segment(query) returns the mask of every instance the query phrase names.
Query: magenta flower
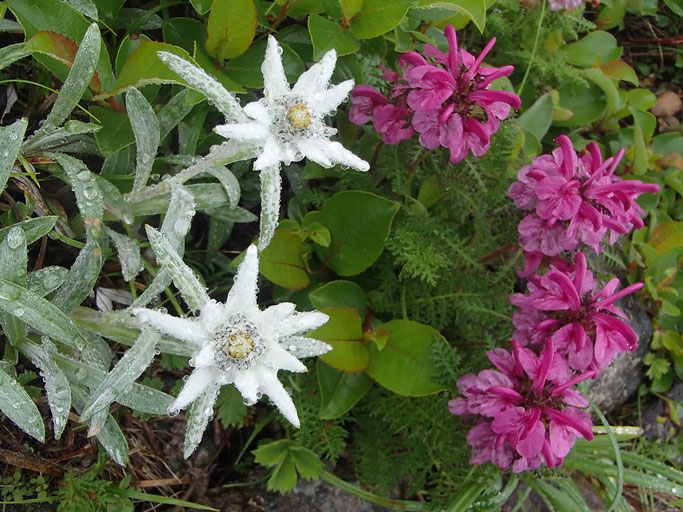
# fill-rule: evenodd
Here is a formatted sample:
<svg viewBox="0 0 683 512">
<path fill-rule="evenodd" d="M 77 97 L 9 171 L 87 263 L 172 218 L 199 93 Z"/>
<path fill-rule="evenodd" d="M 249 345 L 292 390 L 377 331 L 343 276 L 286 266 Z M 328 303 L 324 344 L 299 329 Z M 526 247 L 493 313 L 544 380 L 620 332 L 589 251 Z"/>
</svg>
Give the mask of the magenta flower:
<svg viewBox="0 0 683 512">
<path fill-rule="evenodd" d="M 401 61 L 405 78 L 410 89 L 407 95 L 407 103 L 416 113 L 413 119 L 413 127 L 421 134 L 420 141 L 427 148 L 442 146 L 450 149 L 450 161 L 455 162 L 462 160 L 470 150 L 475 156 L 481 156 L 488 151 L 491 135 L 497 131 L 501 120 L 506 119 L 512 108 L 519 109 L 520 99 L 514 93 L 488 89 L 495 79 L 512 74 L 513 66 L 482 68 L 482 62 L 495 43 L 495 38 L 488 43 L 477 58 L 466 51 L 458 48 L 455 30 L 450 24 L 444 31 L 449 44 L 449 50 L 446 54 L 431 45 L 425 45 L 424 52 L 427 58 L 416 52 L 408 52 L 402 56 Z M 437 129 L 442 125 L 447 125 L 445 129 Z"/>
<path fill-rule="evenodd" d="M 591 370 L 572 377 L 563 358 L 557 356 L 552 339 L 549 338 L 540 357 L 513 340 L 512 354 L 500 348 L 487 353 L 497 370 L 484 370 L 477 375 L 467 374 L 458 380 L 458 390 L 462 396 L 449 401 L 449 409 L 454 415 L 479 415 L 480 422 L 468 433 L 467 440 L 472 446 L 471 463 L 492 462 L 502 469 L 512 468 L 517 473 L 538 467 L 543 463 L 550 467 L 560 465 L 578 437 L 592 440 L 590 415 L 577 408 L 587 407 L 588 403 L 584 397 L 573 388 L 578 382 L 595 376 L 595 371 Z"/>
<path fill-rule="evenodd" d="M 352 104 L 349 114 L 350 121 L 358 125 L 364 124 L 372 119 L 375 130 L 379 133 L 386 144 L 394 145 L 413 136 L 414 131 L 411 125 L 411 117 L 413 113 L 405 102 L 405 98 L 399 95 L 390 102 L 387 98 L 374 88 L 366 85 L 358 85 L 352 92 L 351 100 Z M 394 80 L 393 76 L 386 72 L 383 76 L 388 80 Z"/>
<path fill-rule="evenodd" d="M 509 300 L 521 309 L 512 315 L 516 330 L 512 338 L 523 345 L 539 348 L 552 339 L 555 348 L 567 361 L 570 367 L 576 370 L 594 369 L 600 373 L 620 352 L 633 351 L 637 348 L 637 336 L 628 323 L 628 318 L 614 303 L 619 299 L 642 288 L 642 283 L 633 284 L 616 293 L 619 281 L 616 277 L 599 289 L 597 282 L 587 267 L 586 257 L 579 251 L 575 256 L 574 270 L 565 265 L 563 269 L 551 265 L 551 270 L 543 275 L 532 275 L 528 283 L 529 294 L 513 294 Z"/>
<path fill-rule="evenodd" d="M 577 9 L 581 5 L 583 0 L 549 0 L 550 5 L 550 9 L 554 11 L 565 10 L 569 11 Z"/>
<path fill-rule="evenodd" d="M 508 194 L 518 208 L 531 212 L 519 223 L 520 245 L 527 254 L 525 276 L 540 264 L 538 253 L 548 256 L 556 256 L 565 251 L 575 249 L 582 243 L 599 253 L 604 235 L 609 233 L 612 245 L 620 235 L 643 226 L 641 216 L 643 212 L 635 200 L 643 193 L 657 193 L 659 186 L 635 180 L 625 180 L 613 174 L 623 154 L 623 149 L 614 157 L 604 161 L 596 143 L 590 143 L 587 147 L 588 151 L 579 158 L 567 137 L 563 135 L 556 139 L 559 147 L 550 154 L 535 158 L 533 162 L 519 171 L 518 180 L 509 187 Z"/>
<path fill-rule="evenodd" d="M 424 56 L 416 52 L 408 52 L 400 58 L 400 72 L 394 72 L 384 68 L 383 78 L 391 91 L 386 96 L 370 86 L 358 86 L 353 90 L 350 120 L 356 124 L 363 124 L 373 119 L 373 124 L 385 143 L 395 144 L 412 136 L 414 130 L 420 134 L 419 141 L 426 149 L 449 148 L 451 162 L 461 161 L 469 152 L 480 157 L 488 151 L 492 134 L 498 130 L 501 121 L 507 118 L 512 108 L 519 108 L 521 99 L 513 93 L 488 89 L 494 80 L 512 73 L 513 66 L 505 66 L 500 68 L 482 67 L 483 60 L 493 47 L 496 39 L 491 39 L 477 59 L 466 51 L 458 48 L 455 30 L 449 24 L 444 31 L 449 43 L 449 52 L 445 54 L 430 44 L 424 46 Z"/>
</svg>

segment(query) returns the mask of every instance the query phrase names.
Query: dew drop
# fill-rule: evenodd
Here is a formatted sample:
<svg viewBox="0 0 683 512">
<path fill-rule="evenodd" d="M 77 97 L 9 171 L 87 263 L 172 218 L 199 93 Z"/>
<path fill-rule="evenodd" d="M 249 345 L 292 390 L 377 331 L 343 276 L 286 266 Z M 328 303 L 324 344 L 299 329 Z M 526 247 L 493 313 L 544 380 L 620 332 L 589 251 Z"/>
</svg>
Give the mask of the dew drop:
<svg viewBox="0 0 683 512">
<path fill-rule="evenodd" d="M 14 316 L 19 317 L 23 316 L 24 312 L 24 309 L 20 306 L 19 306 L 14 309 L 13 314 Z"/>
<path fill-rule="evenodd" d="M 6 158 L 9 156 L 9 150 L 5 149 L 4 151 L 3 149 L 2 156 Z"/>
<path fill-rule="evenodd" d="M 75 376 L 76 380 L 81 381 L 87 377 L 87 371 L 83 368 L 78 368 L 75 373 Z"/>
<path fill-rule="evenodd" d="M 7 243 L 11 249 L 17 249 L 22 246 L 25 239 L 24 233 L 22 228 L 17 227 L 13 227 L 7 235 Z"/>
<path fill-rule="evenodd" d="M 83 192 L 83 193 L 86 198 L 87 199 L 91 200 L 95 199 L 98 195 L 98 192 L 96 188 L 92 187 L 86 187 Z"/>
<path fill-rule="evenodd" d="M 77 174 L 77 178 L 82 181 L 86 181 L 90 179 L 90 172 L 85 170 L 83 171 L 82 171 Z"/>
</svg>

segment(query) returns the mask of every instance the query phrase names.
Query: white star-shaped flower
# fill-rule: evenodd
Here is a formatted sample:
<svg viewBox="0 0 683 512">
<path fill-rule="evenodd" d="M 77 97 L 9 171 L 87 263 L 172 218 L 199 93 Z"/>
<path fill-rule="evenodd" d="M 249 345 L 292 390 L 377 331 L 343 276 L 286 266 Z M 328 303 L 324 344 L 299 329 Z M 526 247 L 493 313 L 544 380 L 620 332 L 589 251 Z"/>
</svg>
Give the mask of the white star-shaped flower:
<svg viewBox="0 0 683 512">
<path fill-rule="evenodd" d="M 286 419 L 296 426 L 300 426 L 296 408 L 289 394 L 277 377 L 278 370 L 305 372 L 307 367 L 297 358 L 321 355 L 332 348 L 326 343 L 299 335 L 318 327 L 328 321 L 328 316 L 319 312 L 296 312 L 293 303 L 282 303 L 260 310 L 257 304 L 258 255 L 256 247 L 251 245 L 238 269 L 233 286 L 223 304 L 210 299 L 192 272 L 172 250 L 158 231 L 148 228 L 149 238 L 161 263 L 172 275 L 188 304 L 199 306 L 200 314 L 194 318 L 180 318 L 157 311 L 143 308 L 134 309 L 133 313 L 142 322 L 190 344 L 194 351 L 190 364 L 195 368 L 169 410 L 172 415 L 196 401 L 203 403 L 200 415 L 206 411 L 206 420 L 197 420 L 194 435 L 190 435 L 191 421 L 188 417 L 185 457 L 194 451 L 213 411 L 213 404 L 221 385 L 234 384 L 248 404 L 254 404 L 264 393 L 275 404 Z"/>
<path fill-rule="evenodd" d="M 286 78 L 281 58 L 282 50 L 273 36 L 269 36 L 262 69 L 264 80 L 264 97 L 245 106 L 244 111 L 250 120 L 217 126 L 214 131 L 227 138 L 258 144 L 261 149 L 253 169 L 261 171 L 262 190 L 261 195 L 262 202 L 261 229 L 259 249 L 264 248 L 271 239 L 278 221 L 281 189 L 279 170 L 281 163 L 288 164 L 307 158 L 326 168 L 339 164 L 362 171 L 369 170 L 369 164 L 345 148 L 340 143 L 329 139 L 337 130 L 324 124 L 324 117 L 329 115 L 346 99 L 354 84 L 352 79 L 333 86 L 328 85 L 336 63 L 336 52 L 330 49 L 321 60 L 300 76 L 291 90 Z"/>
</svg>

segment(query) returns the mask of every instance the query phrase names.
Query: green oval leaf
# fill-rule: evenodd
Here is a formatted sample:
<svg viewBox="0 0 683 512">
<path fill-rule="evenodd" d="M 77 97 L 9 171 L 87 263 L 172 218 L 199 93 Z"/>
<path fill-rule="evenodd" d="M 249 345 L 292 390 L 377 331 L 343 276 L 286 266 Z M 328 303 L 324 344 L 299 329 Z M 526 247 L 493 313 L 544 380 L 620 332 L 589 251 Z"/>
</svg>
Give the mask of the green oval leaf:
<svg viewBox="0 0 683 512">
<path fill-rule="evenodd" d="M 329 307 L 345 307 L 356 308 L 359 313 L 363 314 L 367 308 L 367 298 L 365 293 L 359 285 L 351 281 L 337 280 L 326 284 L 309 293 L 309 298 L 314 307 L 319 310 Z"/>
<path fill-rule="evenodd" d="M 409 7 L 415 5 L 415 0 L 397 0 L 393 1 L 379 0 L 364 0 L 362 8 L 351 20 L 351 29 L 353 34 L 362 39 L 370 39 L 381 35 L 393 29 L 401 23 Z"/>
<path fill-rule="evenodd" d="M 323 55 L 332 49 L 336 50 L 338 56 L 348 55 L 354 53 L 360 49 L 360 41 L 343 26 L 319 15 L 311 14 L 308 20 L 308 28 L 313 46 L 313 59 L 317 61 L 321 59 Z"/>
<path fill-rule="evenodd" d="M 336 370 L 319 359 L 317 365 L 318 384 L 321 392 L 321 402 L 318 416 L 322 419 L 333 419 L 341 416 L 350 409 L 365 395 L 372 385 L 372 380 L 363 372 L 344 372 Z"/>
<path fill-rule="evenodd" d="M 269 245 L 260 253 L 260 273 L 275 284 L 291 290 L 306 288 L 310 283 L 310 279 L 305 267 L 302 255 L 305 250 L 305 245 L 299 237 L 284 229 L 277 229 Z"/>
<path fill-rule="evenodd" d="M 343 276 L 356 275 L 367 269 L 380 255 L 384 248 L 394 218 L 400 207 L 398 203 L 367 192 L 357 191 L 343 191 L 330 198 L 321 210 L 319 221 L 330 230 L 332 240 L 329 247 L 316 246 L 316 252 L 326 266 Z"/>
<path fill-rule="evenodd" d="M 252 0 L 214 0 L 209 17 L 207 28 L 208 38 L 204 44 L 209 55 L 222 61 L 231 58 L 244 54 L 251 44 L 255 35 L 257 20 L 256 8 Z"/>
<path fill-rule="evenodd" d="M 443 390 L 447 387 L 433 381 L 431 375 L 432 364 L 429 357 L 433 343 L 447 343 L 445 339 L 432 327 L 412 321 L 400 319 L 388 322 L 382 326 L 389 333 L 389 337 L 384 347 L 381 351 L 373 344 L 369 344 L 370 360 L 366 373 L 384 387 L 398 394 L 408 396 L 422 396 Z"/>
<path fill-rule="evenodd" d="M 331 307 L 320 310 L 331 318 L 324 325 L 308 334 L 308 336 L 325 342 L 332 346 L 332 350 L 319 357 L 329 365 L 339 370 L 350 372 L 360 371 L 367 367 L 369 360 L 368 348 L 363 338 L 362 323 L 361 318 L 355 308 L 347 308 Z"/>
<path fill-rule="evenodd" d="M 558 106 L 573 112 L 573 116 L 565 120 L 558 120 L 554 121 L 554 125 L 564 127 L 573 127 L 591 124 L 602 116 L 605 110 L 606 100 L 605 93 L 596 85 L 592 83 L 587 87 L 576 87 L 573 85 L 564 85 L 559 89 L 560 97 Z"/>
</svg>

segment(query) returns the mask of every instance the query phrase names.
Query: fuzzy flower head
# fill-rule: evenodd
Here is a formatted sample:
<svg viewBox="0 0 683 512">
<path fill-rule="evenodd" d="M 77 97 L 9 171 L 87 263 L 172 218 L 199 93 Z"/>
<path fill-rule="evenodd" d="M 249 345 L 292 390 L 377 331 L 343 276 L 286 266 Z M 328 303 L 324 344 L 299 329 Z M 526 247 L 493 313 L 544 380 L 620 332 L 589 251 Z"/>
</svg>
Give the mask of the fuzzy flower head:
<svg viewBox="0 0 683 512">
<path fill-rule="evenodd" d="M 293 303 L 281 303 L 260 311 L 256 301 L 258 269 L 258 257 L 256 247 L 250 246 L 237 272 L 233 286 L 223 304 L 209 298 L 192 272 L 176 255 L 171 254 L 159 233 L 149 228 L 150 239 L 160 261 L 173 275 L 174 281 L 181 290 L 188 304 L 199 309 L 199 314 L 192 318 L 180 318 L 150 309 L 138 308 L 132 311 L 140 321 L 155 328 L 161 332 L 184 341 L 192 348 L 193 354 L 190 364 L 195 368 L 169 410 L 172 415 L 196 402 L 207 402 L 202 408 L 212 411 L 217 392 L 224 385 L 233 383 L 242 395 L 246 404 L 254 404 L 264 393 L 294 426 L 299 427 L 299 420 L 295 406 L 289 394 L 278 379 L 278 370 L 302 372 L 307 370 L 298 358 L 320 355 L 331 349 L 328 344 L 300 335 L 324 324 L 329 317 L 317 311 L 297 313 Z M 206 426 L 207 418 L 201 427 L 198 437 L 190 439 L 190 422 L 188 418 L 188 435 L 186 439 L 186 456 L 194 450 Z"/>
<path fill-rule="evenodd" d="M 587 406 L 588 402 L 574 387 L 578 382 L 596 376 L 593 370 L 572 377 L 563 359 L 556 356 L 552 340 L 548 340 L 541 357 L 514 341 L 512 354 L 503 349 L 494 349 L 487 354 L 496 368 L 484 370 L 477 375 L 468 374 L 458 380 L 458 390 L 462 396 L 449 401 L 451 413 L 463 416 L 473 415 L 480 420 L 468 435 L 467 440 L 472 446 L 471 462 L 480 464 L 489 461 L 504 469 L 512 468 L 517 473 L 538 467 L 544 463 L 550 467 L 560 465 L 578 437 L 592 440 L 591 423 L 589 415 L 579 409 Z"/>
<path fill-rule="evenodd" d="M 257 145 L 260 149 L 253 168 L 261 172 L 261 203 L 262 207 L 259 249 L 263 249 L 271 240 L 278 222 L 281 190 L 280 165 L 300 161 L 305 157 L 326 168 L 339 164 L 361 171 L 367 171 L 370 165 L 337 142 L 329 139 L 337 130 L 324 124 L 324 118 L 334 112 L 340 103 L 344 101 L 353 87 L 353 80 L 348 80 L 332 87 L 329 83 L 336 63 L 336 52 L 332 49 L 324 55 L 321 61 L 302 74 L 292 88 L 288 85 L 281 58 L 282 50 L 273 36 L 269 36 L 262 69 L 264 80 L 264 95 L 261 100 L 247 104 L 243 110 L 248 119 L 217 126 L 214 131 L 226 138 Z"/>
<path fill-rule="evenodd" d="M 642 283 L 633 284 L 617 292 L 620 279 L 614 278 L 600 288 L 588 269 L 585 254 L 578 252 L 573 267 L 565 263 L 561 269 L 551 266 L 551 270 L 543 275 L 533 275 L 528 282 L 529 294 L 515 294 L 510 297 L 511 302 L 520 308 L 513 316 L 513 322 L 516 328 L 513 338 L 524 346 L 541 347 L 551 339 L 557 351 L 565 357 L 569 365 L 576 370 L 585 370 L 591 368 L 601 372 L 621 352 L 637 350 L 637 336 L 628 323 L 628 316 L 614 304 L 617 300 L 642 288 Z"/>
<path fill-rule="evenodd" d="M 534 253 L 555 256 L 584 244 L 599 253 L 604 236 L 609 233 L 609 240 L 612 245 L 620 235 L 643 226 L 642 215 L 643 211 L 635 201 L 643 193 L 656 193 L 660 188 L 655 184 L 644 183 L 638 180 L 625 180 L 613 174 L 625 151 L 620 150 L 615 157 L 603 160 L 599 147 L 594 143 L 589 144 L 585 153 L 579 157 L 576 153 L 569 138 L 561 134 L 556 140 L 559 147 L 550 154 L 540 156 L 519 171 L 518 180 L 510 186 L 508 194 L 518 208 L 531 212 L 519 224 L 520 245 L 528 255 L 527 263 L 540 260 Z"/>
</svg>

